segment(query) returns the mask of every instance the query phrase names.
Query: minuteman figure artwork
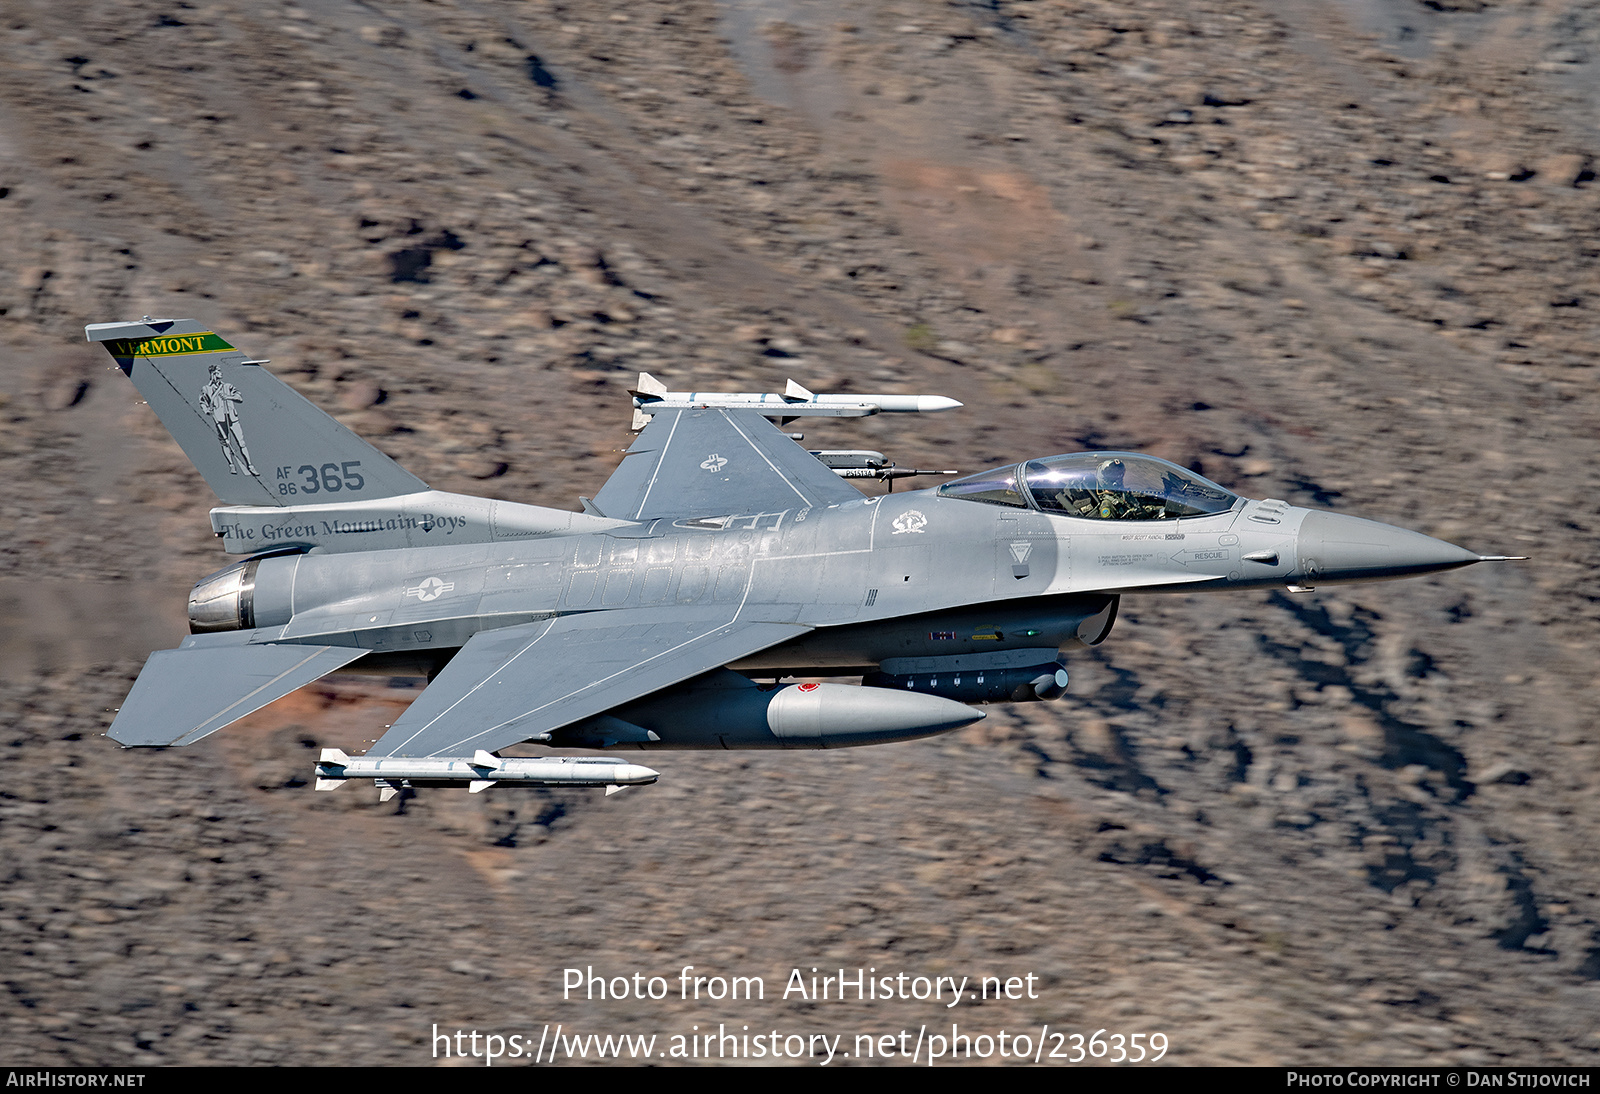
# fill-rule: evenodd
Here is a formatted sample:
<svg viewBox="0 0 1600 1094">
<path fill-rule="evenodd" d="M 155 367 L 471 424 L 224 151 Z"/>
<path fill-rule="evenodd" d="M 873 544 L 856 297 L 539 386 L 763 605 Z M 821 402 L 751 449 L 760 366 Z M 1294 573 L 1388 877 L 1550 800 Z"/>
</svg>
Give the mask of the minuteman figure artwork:
<svg viewBox="0 0 1600 1094">
<path fill-rule="evenodd" d="M 209 378 L 199 397 L 201 411 L 212 423 L 232 474 L 237 474 L 241 464 L 250 475 L 257 475 L 257 471 L 251 463 L 236 405 L 242 403 L 243 397 L 237 388 L 223 379 L 218 364 L 212 363 L 209 369 Z"/>
</svg>

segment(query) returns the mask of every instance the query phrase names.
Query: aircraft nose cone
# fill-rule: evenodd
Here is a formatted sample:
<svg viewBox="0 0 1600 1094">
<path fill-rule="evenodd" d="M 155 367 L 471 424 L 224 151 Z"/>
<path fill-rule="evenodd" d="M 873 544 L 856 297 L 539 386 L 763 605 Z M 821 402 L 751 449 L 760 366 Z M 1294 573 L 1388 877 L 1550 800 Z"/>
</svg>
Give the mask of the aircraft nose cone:
<svg viewBox="0 0 1600 1094">
<path fill-rule="evenodd" d="M 1298 535 L 1299 572 L 1304 583 L 1375 580 L 1403 577 L 1457 568 L 1480 561 L 1480 556 L 1447 542 L 1386 524 L 1345 515 L 1311 510 L 1303 520 Z"/>
</svg>

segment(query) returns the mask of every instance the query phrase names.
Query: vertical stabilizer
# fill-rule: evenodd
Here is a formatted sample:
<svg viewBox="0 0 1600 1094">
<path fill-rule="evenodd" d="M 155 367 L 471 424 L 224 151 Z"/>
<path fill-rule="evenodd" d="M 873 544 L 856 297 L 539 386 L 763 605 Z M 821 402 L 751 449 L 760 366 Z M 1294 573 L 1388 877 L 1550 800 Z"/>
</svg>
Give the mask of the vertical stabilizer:
<svg viewBox="0 0 1600 1094">
<path fill-rule="evenodd" d="M 427 485 L 295 392 L 257 362 L 194 320 L 148 320 L 86 326 L 88 341 L 104 343 L 119 367 L 127 374 L 219 498 L 226 504 L 284 506 L 373 500 L 427 490 Z"/>
</svg>

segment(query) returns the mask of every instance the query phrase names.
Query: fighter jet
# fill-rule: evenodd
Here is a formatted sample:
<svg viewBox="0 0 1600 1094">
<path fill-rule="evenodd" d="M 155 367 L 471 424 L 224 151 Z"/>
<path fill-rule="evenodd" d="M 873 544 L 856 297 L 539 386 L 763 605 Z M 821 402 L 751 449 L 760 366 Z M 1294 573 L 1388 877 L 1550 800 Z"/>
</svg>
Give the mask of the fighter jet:
<svg viewBox="0 0 1600 1094">
<path fill-rule="evenodd" d="M 124 746 L 187 745 L 331 672 L 426 675 L 427 689 L 362 757 L 327 749 L 317 767 L 319 789 L 370 779 L 388 796 L 409 785 L 617 787 L 655 781 L 656 771 L 618 758 L 499 757 L 510 746 L 613 750 L 827 748 L 908 740 L 949 731 L 984 718 L 981 704 L 1056 700 L 1068 687 L 1067 655 L 1108 637 L 1123 594 L 1327 585 L 1422 575 L 1495 560 L 1425 535 L 1347 515 L 1246 498 L 1169 461 L 1130 452 L 1089 452 L 1036 458 L 910 491 L 892 492 L 894 478 L 910 474 L 874 451 L 808 452 L 777 425 L 806 418 L 945 411 L 961 404 L 935 395 L 816 395 L 792 381 L 782 394 L 674 392 L 644 373 L 633 393 L 635 440 L 616 471 L 579 512 L 435 491 L 301 397 L 256 361 L 194 320 L 91 324 L 87 338 L 105 345 L 223 503 L 210 516 L 224 551 L 246 557 L 196 583 L 189 598 L 190 638 L 150 657 L 108 734 Z M 865 497 L 848 477 L 887 479 L 891 492 Z M 792 682 L 792 677 L 861 678 L 861 683 Z"/>
</svg>

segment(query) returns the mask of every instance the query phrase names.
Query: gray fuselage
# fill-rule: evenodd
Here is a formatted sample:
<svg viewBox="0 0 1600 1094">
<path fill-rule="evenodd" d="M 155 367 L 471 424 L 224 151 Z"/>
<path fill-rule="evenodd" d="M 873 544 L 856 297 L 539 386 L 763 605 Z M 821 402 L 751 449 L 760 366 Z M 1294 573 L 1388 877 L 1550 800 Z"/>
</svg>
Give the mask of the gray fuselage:
<svg viewBox="0 0 1600 1094">
<path fill-rule="evenodd" d="M 437 665 L 479 631 L 563 614 L 673 605 L 726 605 L 748 617 L 818 628 L 809 635 L 734 663 L 734 667 L 763 674 L 864 672 L 887 658 L 1097 643 L 1109 628 L 1108 605 L 1115 594 L 1375 580 L 1467 565 L 1478 557 L 1442 541 L 1366 520 L 1244 498 L 1224 512 L 1183 519 L 1140 521 L 1092 520 L 942 496 L 928 489 L 829 506 L 715 519 L 641 522 L 603 532 L 441 547 L 270 556 L 256 561 L 251 609 L 258 641 L 354 645 L 374 652 L 352 671 L 396 671 L 407 664 Z"/>
</svg>

